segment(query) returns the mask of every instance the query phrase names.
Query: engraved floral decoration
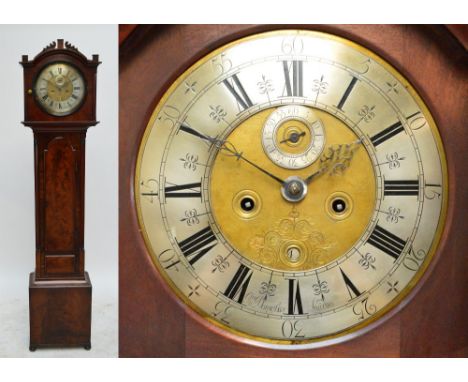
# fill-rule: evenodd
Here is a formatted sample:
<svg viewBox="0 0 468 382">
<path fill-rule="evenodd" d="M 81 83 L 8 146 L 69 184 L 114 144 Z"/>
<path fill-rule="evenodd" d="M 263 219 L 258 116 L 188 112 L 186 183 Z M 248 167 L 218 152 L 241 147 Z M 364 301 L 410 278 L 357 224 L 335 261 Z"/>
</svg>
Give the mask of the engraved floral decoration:
<svg viewBox="0 0 468 382">
<path fill-rule="evenodd" d="M 184 214 L 185 216 L 186 217 L 180 220 L 183 221 L 189 226 L 191 226 L 195 224 L 199 224 L 199 217 L 198 213 L 196 209 L 189 209 L 191 210 L 186 210 Z"/>
<path fill-rule="evenodd" d="M 188 287 L 190 291 L 188 295 L 189 298 L 193 296 L 191 295 L 200 296 L 200 292 L 199 294 L 198 290 L 200 287 L 200 285 L 198 284 L 194 286 L 188 285 Z"/>
<path fill-rule="evenodd" d="M 329 85 L 328 82 L 324 81 L 324 76 L 322 75 L 320 79 L 317 79 L 313 80 L 312 91 L 312 92 L 316 92 L 319 94 L 326 94 Z"/>
<path fill-rule="evenodd" d="M 375 116 L 375 114 L 373 110 L 375 109 L 375 106 L 370 107 L 367 105 L 365 105 L 359 110 L 358 115 L 367 123 L 369 123 Z"/>
<path fill-rule="evenodd" d="M 312 285 L 312 290 L 314 295 L 318 296 L 320 295 L 323 301 L 325 299 L 324 294 L 330 293 L 329 292 L 329 290 L 327 281 L 322 281 L 318 280 L 318 282 Z"/>
<path fill-rule="evenodd" d="M 367 270 L 370 268 L 374 270 L 376 270 L 376 268 L 374 264 L 376 260 L 370 253 L 367 253 L 364 255 L 361 254 L 361 258 L 358 263 L 366 270 Z"/>
<path fill-rule="evenodd" d="M 398 223 L 399 219 L 404 219 L 404 216 L 400 215 L 400 209 L 395 207 L 389 207 L 387 212 L 384 212 L 387 214 L 386 221 L 390 223 L 394 223 L 394 224 Z"/>
<path fill-rule="evenodd" d="M 400 167 L 400 161 L 404 160 L 406 158 L 404 157 L 399 157 L 399 155 L 397 152 L 393 152 L 395 153 L 387 154 L 386 157 L 388 162 L 385 162 L 389 164 L 389 169 L 395 169 Z"/>
<path fill-rule="evenodd" d="M 271 80 L 269 79 L 264 75 L 262 75 L 262 81 L 259 81 L 257 84 L 260 94 L 266 94 L 269 100 L 269 93 L 274 91 L 274 88 Z"/>
<path fill-rule="evenodd" d="M 196 93 L 196 89 L 197 81 L 190 82 L 186 81 L 184 82 L 185 88 L 185 94 L 189 93 L 194 94 Z"/>
<path fill-rule="evenodd" d="M 230 265 L 226 258 L 220 255 L 217 255 L 216 257 L 211 263 L 214 268 L 212 269 L 212 273 L 218 271 L 222 273 L 228 268 L 229 268 Z"/>
<path fill-rule="evenodd" d="M 387 93 L 392 92 L 398 94 L 398 90 L 397 89 L 398 84 L 397 82 L 389 83 L 391 82 L 386 82 L 387 88 L 388 86 Z"/>
<path fill-rule="evenodd" d="M 325 238 L 323 234 L 314 228 L 313 225 L 306 220 L 299 219 L 299 214 L 294 208 L 287 218 L 281 220 L 277 223 L 275 228 L 263 234 L 257 234 L 249 242 L 250 247 L 254 249 L 259 257 L 260 262 L 269 266 L 282 268 L 285 264 L 280 254 L 283 249 L 290 244 L 294 244 L 306 249 L 306 254 L 307 258 L 302 265 L 304 269 L 318 267 L 326 264 L 329 260 L 329 249 L 333 246 Z"/>
<path fill-rule="evenodd" d="M 191 169 L 189 170 L 195 171 L 197 168 L 199 156 L 193 154 L 187 153 L 185 157 L 186 158 L 180 158 L 180 159 L 183 163 L 183 167 L 186 169 Z"/>
<path fill-rule="evenodd" d="M 387 291 L 387 295 L 388 294 L 392 292 L 399 293 L 399 291 L 397 287 L 399 283 L 399 281 L 391 282 L 388 281 L 387 284 L 389 288 Z"/>
<path fill-rule="evenodd" d="M 227 116 L 227 112 L 219 105 L 215 106 L 210 105 L 209 108 L 210 106 L 211 111 L 209 115 L 214 121 L 218 123 L 222 120 Z"/>
<path fill-rule="evenodd" d="M 259 294 L 265 296 L 265 298 L 269 296 L 270 297 L 274 296 L 277 288 L 276 284 L 270 283 L 272 282 L 262 282 L 259 290 Z"/>
</svg>

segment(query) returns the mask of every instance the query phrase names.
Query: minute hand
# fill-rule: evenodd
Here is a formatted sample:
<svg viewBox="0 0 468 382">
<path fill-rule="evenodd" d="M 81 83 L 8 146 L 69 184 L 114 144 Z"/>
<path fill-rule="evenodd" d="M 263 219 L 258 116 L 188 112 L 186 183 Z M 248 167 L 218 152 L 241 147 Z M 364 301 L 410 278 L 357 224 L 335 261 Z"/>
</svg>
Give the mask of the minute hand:
<svg viewBox="0 0 468 382">
<path fill-rule="evenodd" d="M 185 125 L 182 125 L 180 129 L 188 133 L 198 137 L 207 141 L 214 145 L 218 150 L 225 150 L 233 155 L 237 158 L 245 161 L 262 172 L 278 182 L 283 185 L 284 181 L 278 177 L 272 174 L 246 158 L 238 151 L 232 143 L 225 141 L 203 134 L 192 128 Z"/>
<path fill-rule="evenodd" d="M 284 181 L 278 177 L 264 169 L 259 166 L 242 155 L 242 152 L 240 152 L 235 148 L 233 144 L 227 141 L 223 141 L 225 142 L 222 142 L 222 146 L 220 148 L 221 150 L 225 150 L 229 152 L 234 155 L 237 159 L 241 159 L 270 177 L 278 182 L 282 185 L 284 184 Z M 232 148 L 228 147 L 228 145 L 232 147 Z"/>
</svg>

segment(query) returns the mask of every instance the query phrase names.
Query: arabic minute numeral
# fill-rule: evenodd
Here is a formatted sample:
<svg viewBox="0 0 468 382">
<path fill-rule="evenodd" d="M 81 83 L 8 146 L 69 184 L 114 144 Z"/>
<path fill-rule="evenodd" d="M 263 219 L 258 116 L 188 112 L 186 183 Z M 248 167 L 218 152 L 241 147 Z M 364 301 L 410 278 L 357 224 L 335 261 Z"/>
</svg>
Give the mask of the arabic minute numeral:
<svg viewBox="0 0 468 382">
<path fill-rule="evenodd" d="M 303 331 L 302 322 L 298 320 L 284 320 L 281 327 L 282 335 L 285 338 L 289 338 L 300 339 L 305 337 L 302 331 Z"/>
<path fill-rule="evenodd" d="M 231 60 L 227 58 L 225 53 L 222 53 L 222 54 L 215 57 L 211 60 L 213 68 L 221 74 L 223 74 L 228 71 L 232 68 L 232 64 Z"/>
<path fill-rule="evenodd" d="M 232 308 L 231 306 L 221 301 L 219 301 L 215 304 L 214 309 L 213 316 L 228 325 L 231 323 L 228 320 L 229 313 Z"/>
<path fill-rule="evenodd" d="M 180 262 L 180 259 L 179 261 L 175 252 L 172 248 L 164 250 L 158 256 L 159 261 L 166 270 L 168 269 L 172 269 L 176 271 L 176 272 L 180 272 L 177 266 Z"/>
<path fill-rule="evenodd" d="M 422 249 L 415 251 L 413 247 L 411 246 L 408 252 L 403 260 L 403 265 L 409 270 L 415 272 L 419 269 L 426 256 L 426 252 Z"/>
<path fill-rule="evenodd" d="M 432 200 L 437 197 L 437 199 L 440 199 L 441 195 L 442 195 L 441 186 L 440 184 L 427 184 L 429 183 L 425 184 L 424 195 L 426 199 L 431 200 Z M 441 191 L 436 191 L 436 189 L 438 189 Z"/>
<path fill-rule="evenodd" d="M 164 122 L 168 122 L 170 125 L 170 129 L 174 128 L 174 127 L 177 123 L 181 113 L 180 113 L 179 109 L 173 106 L 169 105 L 168 105 L 164 108 L 163 112 L 163 116 L 165 117 L 160 117 L 159 119 L 163 118 Z"/>
<path fill-rule="evenodd" d="M 377 307 L 373 304 L 369 304 L 368 299 L 368 297 L 367 297 L 353 305 L 353 312 L 358 318 L 360 320 L 364 319 L 372 315 L 377 311 Z"/>
<path fill-rule="evenodd" d="M 293 36 L 295 37 L 290 37 L 284 38 L 282 42 L 281 49 L 283 53 L 288 55 L 291 54 L 300 54 L 303 52 L 304 46 L 304 42 L 302 38 L 297 36 Z"/>
</svg>

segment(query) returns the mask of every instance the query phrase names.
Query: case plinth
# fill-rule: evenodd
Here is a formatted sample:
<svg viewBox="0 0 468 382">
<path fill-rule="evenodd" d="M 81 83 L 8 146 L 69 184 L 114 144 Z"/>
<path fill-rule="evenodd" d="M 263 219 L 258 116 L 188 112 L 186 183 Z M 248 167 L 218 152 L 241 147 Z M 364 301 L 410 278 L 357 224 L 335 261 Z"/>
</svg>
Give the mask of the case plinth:
<svg viewBox="0 0 468 382">
<path fill-rule="evenodd" d="M 88 350 L 91 348 L 91 333 L 92 287 L 89 275 L 85 271 L 85 280 L 79 281 L 36 281 L 35 272 L 31 272 L 29 280 L 30 331 L 30 350 L 34 352 L 37 348 L 58 347 L 83 347 Z"/>
</svg>

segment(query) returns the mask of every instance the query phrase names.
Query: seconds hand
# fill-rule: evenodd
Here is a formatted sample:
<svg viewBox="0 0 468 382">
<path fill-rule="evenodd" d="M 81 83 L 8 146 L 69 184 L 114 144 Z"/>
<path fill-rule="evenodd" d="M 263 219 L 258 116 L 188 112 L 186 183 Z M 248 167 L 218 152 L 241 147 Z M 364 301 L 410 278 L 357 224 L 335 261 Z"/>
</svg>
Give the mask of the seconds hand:
<svg viewBox="0 0 468 382">
<path fill-rule="evenodd" d="M 213 144 L 220 150 L 224 150 L 234 155 L 237 159 L 241 159 L 270 177 L 278 182 L 282 185 L 284 184 L 284 181 L 278 177 L 272 174 L 246 158 L 242 154 L 242 152 L 239 152 L 231 142 L 225 141 L 220 140 L 203 134 L 183 124 L 180 128 L 182 130 L 193 135 L 206 140 Z"/>
</svg>

